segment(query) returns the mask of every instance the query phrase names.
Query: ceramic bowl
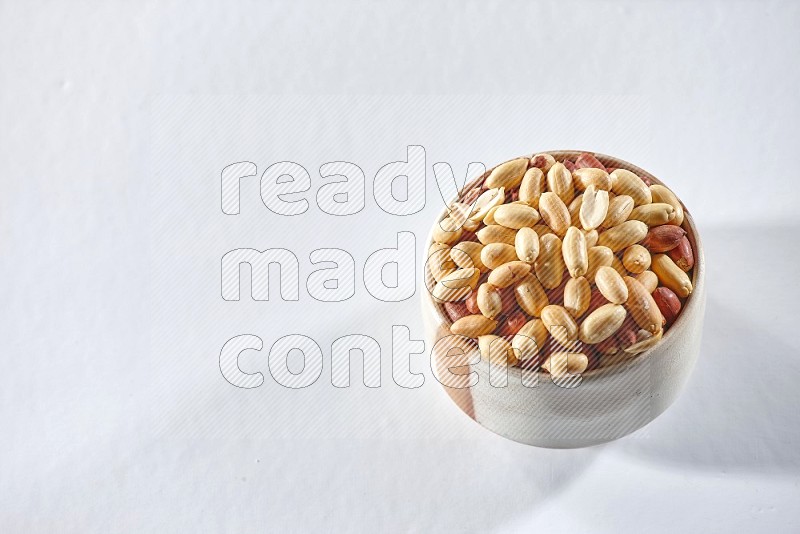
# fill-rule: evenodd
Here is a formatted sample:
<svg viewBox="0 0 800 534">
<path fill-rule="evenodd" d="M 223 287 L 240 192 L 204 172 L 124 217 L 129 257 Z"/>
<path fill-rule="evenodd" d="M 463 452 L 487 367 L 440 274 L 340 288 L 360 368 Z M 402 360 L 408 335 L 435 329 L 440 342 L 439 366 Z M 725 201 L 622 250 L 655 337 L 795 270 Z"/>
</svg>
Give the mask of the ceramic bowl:
<svg viewBox="0 0 800 534">
<path fill-rule="evenodd" d="M 448 395 L 463 412 L 486 428 L 504 437 L 530 445 L 552 448 L 572 448 L 589 446 L 618 439 L 648 424 L 668 408 L 686 386 L 699 354 L 705 307 L 705 268 L 702 244 L 690 211 L 685 209 L 684 227 L 695 251 L 695 264 L 692 277 L 693 289 L 674 324 L 666 330 L 661 341 L 647 351 L 612 364 L 584 372 L 577 387 L 567 388 L 558 386 L 545 371 L 524 371 L 517 367 L 499 368 L 508 374 L 503 388 L 503 375 L 494 375 L 490 382 L 490 366 L 480 355 L 476 343 L 469 341 L 454 351 L 452 343 L 436 343 L 450 334 L 451 321 L 430 294 L 432 278 L 426 268 L 421 293 L 427 346 L 432 349 L 432 367 Z M 595 154 L 604 165 L 629 170 L 656 183 L 663 183 L 647 171 L 614 157 Z M 575 159 L 582 151 L 548 151 L 558 160 Z M 424 250 L 429 250 L 432 240 L 429 233 Z M 438 217 L 437 222 L 447 215 L 446 209 Z"/>
</svg>

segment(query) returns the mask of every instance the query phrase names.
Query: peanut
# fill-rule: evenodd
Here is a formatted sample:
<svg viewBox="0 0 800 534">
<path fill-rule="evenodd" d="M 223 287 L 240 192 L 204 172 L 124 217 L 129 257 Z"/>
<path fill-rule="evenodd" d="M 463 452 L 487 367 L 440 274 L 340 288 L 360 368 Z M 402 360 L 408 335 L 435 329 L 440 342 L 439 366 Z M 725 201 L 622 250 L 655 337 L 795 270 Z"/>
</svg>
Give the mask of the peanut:
<svg viewBox="0 0 800 534">
<path fill-rule="evenodd" d="M 593 230 L 599 227 L 607 217 L 610 202 L 609 199 L 608 191 L 597 189 L 595 185 L 591 184 L 586 189 L 584 193 L 579 215 L 581 224 L 585 230 Z"/>
<path fill-rule="evenodd" d="M 427 264 L 434 280 L 438 281 L 446 275 L 456 270 L 456 266 L 451 258 L 450 253 L 450 247 L 442 243 L 433 243 L 429 249 L 428 259 Z"/>
<path fill-rule="evenodd" d="M 594 185 L 597 189 L 601 190 L 610 191 L 612 183 L 608 173 L 604 170 L 596 168 L 587 167 L 587 168 L 576 169 L 573 173 L 573 177 L 575 185 L 578 190 L 586 190 L 590 185 Z"/>
<path fill-rule="evenodd" d="M 627 276 L 623 278 L 628 290 L 628 297 L 625 306 L 639 327 L 653 334 L 662 328 L 664 320 L 662 315 L 652 296 L 642 284 L 632 277 Z"/>
<path fill-rule="evenodd" d="M 553 352 L 547 359 L 541 367 L 555 377 L 565 377 L 571 375 L 578 375 L 584 372 L 588 366 L 589 362 L 588 358 L 584 353 L 561 352 Z"/>
<path fill-rule="evenodd" d="M 681 303 L 676 294 L 666 287 L 659 287 L 654 291 L 652 295 L 655 302 L 666 322 L 665 326 L 670 327 L 679 314 L 681 307 Z"/>
<path fill-rule="evenodd" d="M 515 351 L 519 360 L 524 361 L 532 359 L 540 353 L 543 349 L 547 340 L 548 332 L 543 322 L 539 319 L 533 319 L 525 324 L 512 339 L 512 347 Z"/>
<path fill-rule="evenodd" d="M 682 271 L 687 272 L 694 266 L 694 257 L 692 248 L 690 242 L 686 236 L 683 236 L 676 247 L 667 252 L 668 255 Z"/>
<path fill-rule="evenodd" d="M 505 196 L 505 188 L 501 187 L 499 188 L 488 189 L 478 197 L 472 208 L 472 214 L 470 215 L 470 219 L 476 221 L 482 221 L 490 209 L 504 203 Z"/>
<path fill-rule="evenodd" d="M 579 277 L 577 278 L 570 278 L 567 282 L 564 291 L 563 299 L 565 308 L 570 312 L 573 317 L 578 318 L 588 310 L 591 297 L 591 286 L 585 277 Z"/>
<path fill-rule="evenodd" d="M 635 174 L 624 169 L 616 169 L 610 176 L 612 186 L 611 190 L 618 194 L 631 196 L 636 206 L 652 203 L 652 195 L 650 190 L 643 180 Z"/>
<path fill-rule="evenodd" d="M 517 230 L 526 227 L 533 226 L 540 218 L 539 212 L 535 209 L 525 204 L 508 204 L 499 206 L 494 213 L 494 220 L 500 225 Z"/>
<path fill-rule="evenodd" d="M 686 232 L 683 228 L 675 225 L 661 225 L 653 228 L 649 230 L 646 237 L 642 240 L 640 244 L 648 249 L 652 253 L 661 253 L 666 252 L 678 246 L 680 242 L 681 238 L 685 236 Z"/>
<path fill-rule="evenodd" d="M 588 256 L 585 236 L 581 230 L 574 226 L 570 226 L 567 231 L 563 242 L 562 249 L 564 262 L 569 272 L 571 277 L 576 278 L 585 275 L 588 269 Z"/>
<path fill-rule="evenodd" d="M 596 168 L 601 170 L 606 171 L 606 167 L 592 154 L 588 153 L 582 153 L 575 161 L 576 170 L 579 170 L 583 168 Z"/>
<path fill-rule="evenodd" d="M 616 304 L 624 304 L 628 298 L 628 289 L 622 277 L 613 267 L 600 267 L 597 272 L 595 278 L 595 284 L 605 298 L 610 302 Z"/>
<path fill-rule="evenodd" d="M 570 171 L 565 167 L 563 163 L 557 162 L 551 167 L 547 173 L 547 183 L 549 190 L 559 196 L 565 204 L 569 204 L 574 197 L 574 192 L 573 179 Z"/>
<path fill-rule="evenodd" d="M 499 292 L 495 287 L 488 283 L 483 283 L 478 287 L 476 299 L 477 306 L 483 315 L 491 319 L 495 319 L 502 313 L 503 305 L 501 296 Z"/>
<path fill-rule="evenodd" d="M 626 221 L 634 208 L 634 201 L 629 195 L 618 195 L 609 199 L 609 205 L 607 215 L 600 227 L 607 228 L 612 228 Z"/>
<path fill-rule="evenodd" d="M 563 346 L 566 348 L 571 346 L 577 339 L 578 328 L 577 324 L 572 316 L 564 307 L 557 305 L 548 305 L 541 310 L 541 318 L 551 336 Z"/>
<path fill-rule="evenodd" d="M 490 224 L 479 230 L 476 233 L 477 238 L 482 244 L 486 245 L 494 243 L 502 243 L 512 245 L 514 245 L 516 236 L 516 232 L 513 230 L 500 225 Z"/>
<path fill-rule="evenodd" d="M 651 294 L 654 292 L 658 285 L 658 277 L 651 270 L 646 270 L 635 277 L 647 290 Z"/>
<path fill-rule="evenodd" d="M 530 161 L 530 165 L 541 169 L 546 174 L 549 170 L 556 162 L 553 156 L 549 154 L 537 154 L 532 157 Z"/>
<path fill-rule="evenodd" d="M 609 247 L 614 253 L 621 250 L 644 239 L 648 232 L 648 228 L 646 224 L 640 221 L 629 220 L 605 231 L 599 235 L 598 242 L 599 245 Z"/>
<path fill-rule="evenodd" d="M 622 305 L 610 303 L 601 306 L 585 318 L 580 327 L 579 338 L 583 343 L 590 344 L 597 344 L 613 336 L 622 325 L 626 317 L 626 313 L 625 309 Z"/>
<path fill-rule="evenodd" d="M 529 162 L 528 158 L 519 158 L 504 163 L 494 168 L 486 179 L 485 184 L 487 188 L 496 188 L 503 187 L 508 190 L 519 185 L 528 166 Z"/>
<path fill-rule="evenodd" d="M 472 338 L 477 338 L 483 335 L 489 334 L 494 331 L 495 327 L 497 326 L 497 322 L 482 315 L 468 315 L 455 321 L 450 327 L 451 333 L 466 336 Z"/>
<path fill-rule="evenodd" d="M 432 232 L 432 237 L 434 242 L 450 245 L 454 244 L 461 238 L 463 231 L 461 226 L 457 225 L 453 219 L 448 216 L 443 219 L 438 223 L 434 225 Z"/>
<path fill-rule="evenodd" d="M 682 205 L 674 193 L 663 185 L 654 184 L 650 186 L 653 202 L 660 203 L 667 203 L 671 205 L 675 211 L 675 217 L 673 221 L 674 224 L 680 226 L 684 220 L 684 211 Z"/>
<path fill-rule="evenodd" d="M 552 289 L 558 287 L 561 283 L 565 267 L 562 255 L 562 242 L 555 234 L 546 234 L 540 238 L 540 251 L 534 263 L 534 268 L 536 275 L 542 286 L 548 289 Z"/>
<path fill-rule="evenodd" d="M 520 261 L 511 261 L 501 265 L 490 273 L 487 281 L 494 286 L 500 288 L 504 288 L 523 279 L 531 270 L 530 264 Z"/>
<path fill-rule="evenodd" d="M 593 229 L 594 230 L 584 231 L 586 237 L 587 249 L 596 246 L 598 240 L 599 234 L 597 230 Z"/>
<path fill-rule="evenodd" d="M 481 259 L 481 252 L 484 247 L 482 244 L 471 241 L 463 241 L 454 245 L 450 250 L 450 256 L 455 264 L 462 268 L 467 268 L 474 267 L 483 272 L 487 271 L 488 267 L 484 265 Z"/>
<path fill-rule="evenodd" d="M 630 273 L 639 274 L 645 271 L 650 267 L 651 261 L 651 257 L 649 251 L 644 247 L 638 244 L 634 244 L 625 249 L 622 260 L 624 266 Z"/>
<path fill-rule="evenodd" d="M 684 298 L 688 296 L 693 290 L 692 284 L 687 274 L 678 267 L 669 256 L 662 254 L 657 254 L 653 257 L 652 264 L 652 269 L 658 277 L 659 281 L 665 286 L 675 292 L 679 297 Z"/>
<path fill-rule="evenodd" d="M 496 269 L 502 265 L 517 259 L 516 251 L 514 247 L 505 243 L 491 243 L 484 246 L 481 251 L 480 259 L 483 264 L 490 269 Z"/>
<path fill-rule="evenodd" d="M 674 209 L 670 204 L 664 203 L 651 203 L 634 208 L 629 216 L 629 220 L 638 220 L 644 222 L 649 226 L 656 226 L 665 224 L 674 221 L 676 214 Z"/>
<path fill-rule="evenodd" d="M 610 248 L 603 246 L 594 246 L 589 248 L 587 253 L 588 259 L 588 268 L 585 276 L 589 282 L 594 283 L 597 271 L 603 266 L 611 266 L 613 261 L 614 255 Z"/>
<path fill-rule="evenodd" d="M 515 239 L 515 249 L 519 260 L 529 262 L 529 263 L 535 261 L 539 253 L 539 237 L 533 229 L 528 227 L 523 227 L 517 233 Z"/>
<path fill-rule="evenodd" d="M 640 340 L 624 349 L 624 352 L 631 354 L 638 354 L 643 352 L 654 346 L 662 339 L 663 329 L 661 329 L 653 335 L 648 333 Z"/>
<path fill-rule="evenodd" d="M 523 201 L 534 208 L 538 208 L 539 199 L 541 195 L 546 189 L 544 174 L 540 168 L 534 167 L 530 167 L 526 172 L 522 180 L 519 190 L 519 199 Z"/>
<path fill-rule="evenodd" d="M 572 201 L 568 206 L 568 210 L 570 215 L 571 226 L 580 226 L 580 212 L 583 200 L 583 194 L 578 194 Z"/>
<path fill-rule="evenodd" d="M 546 293 L 539 282 L 534 275 L 529 274 L 516 284 L 514 291 L 516 301 L 520 308 L 529 315 L 536 317 L 540 316 L 542 309 L 550 304 Z"/>
<path fill-rule="evenodd" d="M 542 218 L 547 225 L 551 228 L 553 232 L 559 236 L 563 236 L 571 223 L 571 219 L 568 208 L 561 198 L 553 192 L 548 191 L 542 194 L 539 200 L 539 210 Z"/>
<path fill-rule="evenodd" d="M 508 341 L 499 336 L 490 334 L 478 336 L 478 343 L 482 358 L 486 361 L 502 366 L 506 365 L 511 366 L 515 365 L 519 362 L 516 353 Z"/>
</svg>

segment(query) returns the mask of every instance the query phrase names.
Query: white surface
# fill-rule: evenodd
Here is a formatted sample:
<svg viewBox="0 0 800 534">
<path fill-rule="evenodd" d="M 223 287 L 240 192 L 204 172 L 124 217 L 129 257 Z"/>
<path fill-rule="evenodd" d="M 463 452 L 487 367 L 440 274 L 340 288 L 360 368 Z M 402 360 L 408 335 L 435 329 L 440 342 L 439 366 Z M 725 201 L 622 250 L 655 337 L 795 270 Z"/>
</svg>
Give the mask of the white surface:
<svg viewBox="0 0 800 534">
<path fill-rule="evenodd" d="M 207 2 L 158 4 L 5 2 L 0 7 L 0 152 L 2 276 L 0 415 L 0 529 L 4 532 L 432 531 L 665 532 L 797 532 L 800 491 L 798 348 L 796 338 L 798 183 L 791 171 L 796 148 L 799 3 L 724 3 L 444 3 L 418 6 L 282 2 L 260 7 Z M 323 245 L 350 250 L 359 270 L 371 250 L 391 245 L 396 231 L 413 230 L 421 240 L 438 205 L 431 179 L 425 211 L 403 219 L 378 213 L 368 193 L 365 212 L 333 221 L 315 209 L 294 221 L 268 216 L 251 182 L 243 191 L 242 214 L 232 221 L 219 213 L 218 174 L 226 164 L 250 158 L 262 170 L 278 159 L 302 162 L 313 176 L 322 162 L 343 158 L 360 164 L 370 179 L 381 164 L 401 158 L 408 143 L 426 146 L 429 162 L 448 161 L 459 174 L 470 161 L 494 162 L 538 148 L 588 148 L 616 155 L 654 171 L 680 194 L 701 225 L 709 266 L 708 318 L 700 364 L 684 396 L 663 416 L 634 436 L 605 446 L 577 451 L 536 450 L 495 437 L 457 412 L 429 376 L 418 391 L 395 386 L 387 354 L 383 362 L 383 388 L 368 391 L 354 372 L 349 390 L 335 389 L 323 378 L 305 391 L 286 390 L 269 381 L 254 391 L 237 390 L 220 376 L 217 359 L 222 342 L 233 335 L 254 332 L 269 345 L 280 335 L 302 331 L 320 343 L 327 358 L 332 339 L 355 332 L 371 334 L 388 350 L 391 325 L 403 322 L 421 339 L 417 299 L 391 305 L 371 299 L 357 276 L 356 295 L 349 304 L 318 305 L 302 289 L 299 303 L 222 302 L 219 296 L 219 257 L 238 246 L 286 246 L 299 254 L 303 279 L 309 273 L 308 251 Z M 256 95 L 245 99 L 176 96 L 235 93 Z M 265 360 L 250 356 L 242 363 L 264 371 Z M 268 97 L 329 92 L 338 97 Z"/>
</svg>

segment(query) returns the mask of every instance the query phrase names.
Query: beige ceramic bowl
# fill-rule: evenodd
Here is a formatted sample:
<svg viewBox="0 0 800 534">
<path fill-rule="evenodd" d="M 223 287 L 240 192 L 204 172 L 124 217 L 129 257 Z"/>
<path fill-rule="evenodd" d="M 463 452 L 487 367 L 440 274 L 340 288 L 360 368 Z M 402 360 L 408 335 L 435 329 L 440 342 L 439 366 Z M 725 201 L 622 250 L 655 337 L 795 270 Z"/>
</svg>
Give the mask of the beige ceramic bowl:
<svg viewBox="0 0 800 534">
<path fill-rule="evenodd" d="M 695 252 L 695 263 L 692 282 L 694 288 L 673 325 L 666 330 L 662 340 L 649 350 L 616 363 L 583 373 L 579 386 L 569 389 L 557 386 L 543 370 L 536 374 L 508 367 L 506 387 L 496 387 L 489 382 L 489 364 L 482 359 L 474 342 L 462 345 L 462 352 L 439 348 L 453 344 L 435 343 L 449 334 L 450 321 L 440 304 L 435 302 L 427 289 L 432 279 L 426 269 L 424 278 L 426 286 L 421 288 L 423 316 L 428 347 L 432 348 L 433 366 L 450 398 L 470 417 L 493 432 L 516 441 L 541 447 L 560 448 L 583 447 L 618 439 L 646 425 L 667 409 L 683 390 L 692 372 L 699 353 L 705 308 L 704 258 L 702 245 L 690 212 L 686 210 L 684 226 Z M 663 183 L 645 170 L 613 157 L 595 154 L 606 166 L 627 169 L 656 183 Z M 558 160 L 576 158 L 581 151 L 549 151 Z M 429 233 L 425 251 L 433 242 Z M 437 221 L 448 214 L 444 209 Z M 468 386 L 477 377 L 476 385 Z"/>
</svg>

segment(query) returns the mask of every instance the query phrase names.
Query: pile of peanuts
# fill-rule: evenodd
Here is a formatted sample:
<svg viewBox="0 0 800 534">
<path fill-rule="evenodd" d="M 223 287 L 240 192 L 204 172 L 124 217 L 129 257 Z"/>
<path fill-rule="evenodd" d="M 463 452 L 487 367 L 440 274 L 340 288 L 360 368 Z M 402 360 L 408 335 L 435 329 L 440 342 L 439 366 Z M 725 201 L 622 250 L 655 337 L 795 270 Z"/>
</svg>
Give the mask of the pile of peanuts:
<svg viewBox="0 0 800 534">
<path fill-rule="evenodd" d="M 583 153 L 573 160 L 558 161 L 548 153 L 504 162 L 470 187 L 448 208 L 448 215 L 434 226 L 428 263 L 431 294 L 451 320 L 450 332 L 476 340 L 483 359 L 526 368 L 539 367 L 554 375 L 571 375 L 611 364 L 651 348 L 661 340 L 664 330 L 672 325 L 690 293 L 694 255 L 684 224 L 684 207 L 672 191 L 626 169 L 606 168 L 593 154 Z"/>
</svg>

